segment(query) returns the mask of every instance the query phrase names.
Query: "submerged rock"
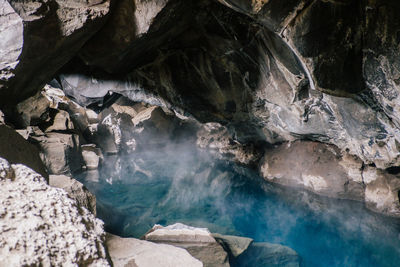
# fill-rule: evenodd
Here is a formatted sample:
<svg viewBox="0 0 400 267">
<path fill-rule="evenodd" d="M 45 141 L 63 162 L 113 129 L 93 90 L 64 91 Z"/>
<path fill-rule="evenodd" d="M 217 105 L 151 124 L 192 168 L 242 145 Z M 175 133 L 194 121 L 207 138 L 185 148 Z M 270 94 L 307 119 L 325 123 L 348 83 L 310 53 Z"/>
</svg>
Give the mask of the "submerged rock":
<svg viewBox="0 0 400 267">
<path fill-rule="evenodd" d="M 259 267 L 263 266 L 280 267 L 300 267 L 301 260 L 299 255 L 292 249 L 288 247 L 276 244 L 267 243 L 263 242 L 253 242 L 249 247 L 244 253 L 240 255 L 233 266 L 242 267 Z"/>
<path fill-rule="evenodd" d="M 228 255 L 223 248 L 214 238 L 206 228 L 197 228 L 188 226 L 180 223 L 164 227 L 160 225 L 155 225 L 149 232 L 145 234 L 144 239 L 148 241 L 159 243 L 168 244 L 184 248 L 194 257 L 198 259 L 203 263 L 205 267 L 210 266 L 229 266 Z"/>
<path fill-rule="evenodd" d="M 69 197 L 64 190 L 48 186 L 44 178 L 30 169 L 20 164 L 10 166 L 14 172 L 14 179 L 0 179 L 0 230 L 1 234 L 0 241 L 0 266 L 59 266 L 63 265 L 98 266 L 109 266 L 106 256 L 106 251 L 103 244 L 105 236 L 101 221 L 97 219 L 87 209 L 79 209 L 77 203 Z M 0 173 L 10 173 L 10 167 L 0 163 Z"/>
<path fill-rule="evenodd" d="M 107 234 L 106 244 L 114 267 L 124 267 L 128 266 L 147 267 L 200 267 L 204 265 L 198 260 L 194 258 L 184 249 L 164 244 L 158 244 L 133 238 L 122 238 L 111 234 Z"/>
</svg>

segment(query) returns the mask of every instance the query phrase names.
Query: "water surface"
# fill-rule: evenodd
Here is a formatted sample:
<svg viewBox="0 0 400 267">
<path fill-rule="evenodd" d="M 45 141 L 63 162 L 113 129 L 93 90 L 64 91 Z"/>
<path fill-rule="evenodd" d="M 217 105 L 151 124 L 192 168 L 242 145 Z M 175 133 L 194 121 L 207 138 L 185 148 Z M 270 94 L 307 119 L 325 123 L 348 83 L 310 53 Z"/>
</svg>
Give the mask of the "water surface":
<svg viewBox="0 0 400 267">
<path fill-rule="evenodd" d="M 251 237 L 256 241 L 277 243 L 291 247 L 298 252 L 302 259 L 302 266 L 400 266 L 400 253 L 399 224 L 397 220 L 386 218 L 368 211 L 358 202 L 322 198 L 306 192 L 284 188 L 265 182 L 253 171 L 220 159 L 205 151 L 197 150 L 193 145 L 180 143 L 168 145 L 162 149 L 144 151 L 120 157 L 114 156 L 106 157 L 104 166 L 100 170 L 83 173 L 79 178 L 97 197 L 98 214 L 105 222 L 107 231 L 124 236 L 140 237 L 155 224 L 167 225 L 179 222 L 198 227 L 207 227 L 213 232 Z"/>
</svg>

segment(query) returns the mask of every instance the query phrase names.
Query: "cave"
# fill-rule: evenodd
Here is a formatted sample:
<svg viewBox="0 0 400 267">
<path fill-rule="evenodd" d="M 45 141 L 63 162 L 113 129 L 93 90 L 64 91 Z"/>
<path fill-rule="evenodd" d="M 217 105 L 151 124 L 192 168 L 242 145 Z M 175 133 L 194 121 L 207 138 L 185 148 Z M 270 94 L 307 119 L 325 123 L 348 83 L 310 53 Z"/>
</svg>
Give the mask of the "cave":
<svg viewBox="0 0 400 267">
<path fill-rule="evenodd" d="M 400 56 L 400 3 L 395 0 L 55 0 L 0 0 L 0 142 L 0 266 L 249 266 L 397 266 L 400 259 Z"/>
</svg>

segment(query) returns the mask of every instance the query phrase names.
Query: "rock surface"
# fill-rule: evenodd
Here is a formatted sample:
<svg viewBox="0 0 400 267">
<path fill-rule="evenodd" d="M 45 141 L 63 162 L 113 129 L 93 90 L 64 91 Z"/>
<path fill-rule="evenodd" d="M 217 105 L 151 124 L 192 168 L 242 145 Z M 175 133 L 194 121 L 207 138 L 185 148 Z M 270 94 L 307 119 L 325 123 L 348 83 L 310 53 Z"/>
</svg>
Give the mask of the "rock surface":
<svg viewBox="0 0 400 267">
<path fill-rule="evenodd" d="M 316 142 L 298 141 L 296 142 L 283 144 L 267 151 L 260 165 L 260 171 L 262 175 L 266 180 L 285 185 L 295 187 L 302 187 L 322 195 L 338 198 L 343 198 L 359 200 L 363 200 L 364 196 L 364 183 L 362 175 L 362 170 L 363 166 L 362 161 L 347 154 L 343 154 L 334 146 Z"/>
<path fill-rule="evenodd" d="M 120 62 L 128 66 L 111 79 L 100 79 L 101 73 L 92 72 L 96 79 L 83 75 L 63 76 L 73 84 L 77 95 L 80 91 L 87 97 L 102 97 L 109 91 L 118 92 L 135 101 L 142 101 L 188 112 L 201 122 L 218 122 L 227 127 L 235 140 L 241 143 L 254 143 L 267 142 L 272 144 L 300 139 L 305 139 L 336 145 L 341 150 L 357 156 L 367 164 L 373 163 L 380 169 L 400 165 L 400 135 L 395 111 L 396 107 L 395 97 L 398 77 L 397 63 L 387 64 L 396 58 L 396 22 L 391 23 L 393 15 L 389 9 L 396 10 L 399 6 L 392 0 L 385 0 L 381 7 L 374 2 L 357 4 L 353 1 L 290 1 L 283 4 L 280 0 L 262 1 L 246 1 L 236 0 L 222 1 L 228 8 L 213 1 L 188 1 L 184 9 L 175 9 L 168 3 L 160 14 L 171 12 L 185 13 L 169 19 L 183 19 L 186 24 L 179 36 L 171 35 L 172 41 L 159 44 L 158 52 L 151 58 L 146 54 L 130 56 L 136 53 L 135 46 L 130 47 Z M 384 29 L 384 25 L 390 25 L 381 35 L 386 38 L 382 47 L 373 40 L 368 44 L 364 41 L 373 38 L 375 32 Z M 382 80 L 388 79 L 385 89 L 363 90 L 378 87 Z M 371 75 L 372 71 L 378 65 L 383 75 Z M 162 16 L 156 16 L 154 23 L 165 22 Z M 372 23 L 387 14 L 389 18 Z M 368 20 L 368 26 L 364 27 L 363 20 Z M 391 91 L 385 98 L 381 93 Z M 347 98 L 337 97 L 328 94 L 351 97 Z M 339 54 L 336 47 L 343 47 Z M 323 17 L 333 17 L 329 21 Z M 370 51 L 363 46 L 371 46 Z M 72 82 L 75 78 L 82 82 Z"/>
<path fill-rule="evenodd" d="M 247 250 L 251 243 L 252 243 L 253 239 L 244 237 L 235 236 L 227 235 L 223 235 L 215 233 L 211 234 L 216 240 L 217 242 L 221 244 L 230 255 L 234 257 L 237 257 Z"/>
<path fill-rule="evenodd" d="M 122 238 L 108 233 L 106 243 L 114 267 L 126 267 L 130 266 L 145 267 L 152 267 L 156 266 L 163 267 L 200 267 L 204 265 L 198 260 L 192 257 L 186 250 L 169 245 L 162 244 L 158 244 L 133 238 Z"/>
<path fill-rule="evenodd" d="M 79 136 L 75 134 L 69 134 L 52 132 L 39 136 L 35 136 L 31 138 L 38 143 L 41 153 L 41 157 L 46 167 L 49 174 L 68 174 L 72 173 L 81 169 L 82 165 L 82 156 L 80 150 L 80 143 Z"/>
<path fill-rule="evenodd" d="M 83 160 L 87 169 L 91 170 L 93 169 L 97 169 L 102 159 L 102 153 L 100 149 L 98 148 L 93 144 L 85 144 L 87 145 L 82 145 L 81 148 Z"/>
<path fill-rule="evenodd" d="M 180 223 L 164 227 L 160 225 L 155 225 L 144 237 L 145 240 L 153 242 L 174 245 L 185 249 L 194 257 L 198 259 L 203 263 L 205 267 L 210 266 L 229 266 L 228 256 L 222 247 L 214 238 L 206 228 L 197 228 L 188 226 Z"/>
<path fill-rule="evenodd" d="M 1 234 L 0 243 L 0 266 L 58 266 L 62 265 L 97 266 L 109 266 L 106 256 L 105 248 L 103 244 L 105 236 L 101 221 L 97 219 L 86 209 L 79 209 L 76 202 L 67 196 L 64 190 L 48 186 L 44 178 L 30 169 L 20 164 L 10 166 L 2 159 L 0 163 L 0 185 L 0 230 Z"/>
<path fill-rule="evenodd" d="M 102 25 L 103 19 L 109 10 L 109 1 L 81 1 L 53 0 L 44 2 L 32 1 L 10 1 L 2 0 L 0 12 L 1 29 L 0 41 L 0 83 L 0 105 L 12 105 L 34 94 L 47 82 L 51 79 L 55 72 L 71 59 L 83 45 Z"/>
<path fill-rule="evenodd" d="M 76 180 L 68 176 L 62 175 L 49 175 L 49 185 L 54 187 L 63 189 L 67 192 L 69 197 L 76 201 L 77 205 L 80 207 L 84 207 L 96 216 L 96 197 L 90 192 L 88 190 L 83 184 Z"/>
</svg>

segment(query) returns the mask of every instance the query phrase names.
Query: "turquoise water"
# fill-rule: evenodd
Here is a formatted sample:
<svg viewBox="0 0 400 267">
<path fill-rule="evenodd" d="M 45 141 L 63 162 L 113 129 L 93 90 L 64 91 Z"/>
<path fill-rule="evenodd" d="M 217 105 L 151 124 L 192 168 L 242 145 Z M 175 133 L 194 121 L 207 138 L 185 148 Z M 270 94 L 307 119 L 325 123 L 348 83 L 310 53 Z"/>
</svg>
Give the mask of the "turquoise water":
<svg viewBox="0 0 400 267">
<path fill-rule="evenodd" d="M 105 163 L 98 173 L 92 171 L 81 174 L 79 179 L 97 196 L 98 214 L 105 222 L 107 231 L 124 236 L 140 237 L 156 223 L 167 225 L 179 222 L 198 227 L 207 227 L 213 232 L 246 236 L 258 241 L 277 243 L 291 247 L 298 252 L 302 259 L 302 266 L 400 266 L 400 224 L 397 220 L 386 218 L 369 212 L 360 203 L 349 201 L 322 198 L 306 192 L 279 187 L 265 182 L 253 171 L 220 159 L 206 151 L 200 151 L 188 144 L 178 144 L 152 151 L 144 151 L 120 157 L 112 156 L 106 157 Z"/>
</svg>

